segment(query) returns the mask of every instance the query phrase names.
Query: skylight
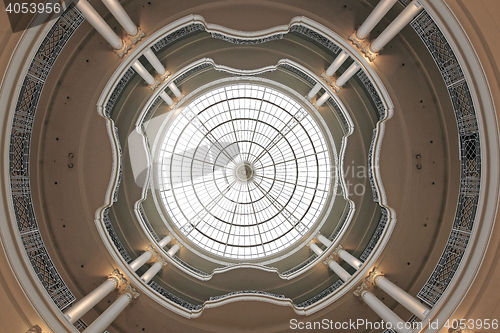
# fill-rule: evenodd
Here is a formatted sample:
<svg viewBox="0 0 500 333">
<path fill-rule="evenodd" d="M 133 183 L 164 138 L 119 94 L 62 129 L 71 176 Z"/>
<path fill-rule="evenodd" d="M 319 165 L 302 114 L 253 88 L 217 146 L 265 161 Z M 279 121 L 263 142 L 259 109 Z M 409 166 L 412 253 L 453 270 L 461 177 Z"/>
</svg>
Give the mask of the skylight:
<svg viewBox="0 0 500 333">
<path fill-rule="evenodd" d="M 216 255 L 233 259 L 244 260 L 261 258 L 282 251 L 301 239 L 315 225 L 326 203 L 330 189 L 331 166 L 329 150 L 324 136 L 314 118 L 298 102 L 281 92 L 261 85 L 239 83 L 218 88 L 203 94 L 184 107 L 169 126 L 163 139 L 158 157 L 158 180 L 162 201 L 174 226 L 193 243 L 203 249 Z"/>
</svg>

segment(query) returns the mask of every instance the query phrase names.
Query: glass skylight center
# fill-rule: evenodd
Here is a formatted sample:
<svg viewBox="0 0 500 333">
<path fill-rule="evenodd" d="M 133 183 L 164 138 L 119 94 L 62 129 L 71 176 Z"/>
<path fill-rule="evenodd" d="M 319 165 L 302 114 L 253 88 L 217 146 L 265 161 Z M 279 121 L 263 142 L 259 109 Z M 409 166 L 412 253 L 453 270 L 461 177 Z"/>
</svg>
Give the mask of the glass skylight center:
<svg viewBox="0 0 500 333">
<path fill-rule="evenodd" d="M 185 106 L 170 124 L 161 143 L 157 161 L 159 165 L 157 174 L 161 198 L 171 221 L 176 228 L 195 245 L 215 255 L 237 260 L 245 260 L 261 258 L 280 252 L 302 239 L 316 223 L 326 203 L 331 188 L 331 157 L 325 137 L 313 116 L 298 102 L 289 96 L 273 88 L 253 83 L 238 83 L 224 86 L 202 94 Z"/>
</svg>

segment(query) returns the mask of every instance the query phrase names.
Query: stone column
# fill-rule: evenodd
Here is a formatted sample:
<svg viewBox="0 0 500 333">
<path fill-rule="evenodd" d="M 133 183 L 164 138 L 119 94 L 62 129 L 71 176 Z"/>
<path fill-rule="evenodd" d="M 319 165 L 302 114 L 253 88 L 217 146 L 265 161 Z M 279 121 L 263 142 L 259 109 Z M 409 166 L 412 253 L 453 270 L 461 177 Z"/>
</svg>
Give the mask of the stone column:
<svg viewBox="0 0 500 333">
<path fill-rule="evenodd" d="M 178 88 L 173 81 L 167 86 L 170 88 L 170 89 L 179 100 L 182 96 L 182 94 Z"/>
<path fill-rule="evenodd" d="M 167 105 L 172 106 L 174 105 L 174 102 L 170 96 L 164 91 L 162 91 L 159 95 L 165 102 Z"/>
<path fill-rule="evenodd" d="M 310 243 L 309 245 L 310 249 L 314 252 L 319 256 L 323 253 L 323 250 L 318 247 L 315 243 Z"/>
<path fill-rule="evenodd" d="M 128 284 L 123 294 L 112 304 L 89 326 L 82 332 L 87 333 L 102 333 L 118 316 L 130 303 L 133 299 L 138 298 L 140 294 L 136 292 L 135 288 L 129 285 Z"/>
<path fill-rule="evenodd" d="M 111 28 L 97 12 L 87 0 L 79 0 L 76 2 L 76 6 L 86 19 L 96 30 L 117 52 L 120 57 L 123 57 L 130 48 L 130 45 L 125 44 L 116 34 Z"/>
<path fill-rule="evenodd" d="M 417 0 L 413 0 L 390 24 L 371 44 L 368 49 L 368 47 L 362 50 L 372 62 L 379 51 L 407 25 L 423 8 L 423 7 Z"/>
<path fill-rule="evenodd" d="M 315 102 L 317 108 L 321 107 L 330 97 L 331 96 L 327 93 L 329 92 L 325 92 L 318 100 L 317 98 L 316 104 Z"/>
<path fill-rule="evenodd" d="M 159 257 L 158 257 L 156 262 L 141 276 L 141 280 L 145 283 L 149 283 L 152 279 L 163 267 L 167 265 L 167 263 L 163 258 Z"/>
<path fill-rule="evenodd" d="M 312 100 L 317 93 L 318 93 L 321 88 L 321 84 L 320 83 L 316 83 L 315 85 L 308 94 L 307 97 L 308 100 Z"/>
<path fill-rule="evenodd" d="M 323 263 L 329 266 L 336 275 L 345 282 L 351 278 L 351 275 L 342 267 L 336 262 L 332 255 L 330 255 Z"/>
<path fill-rule="evenodd" d="M 119 271 L 120 270 L 115 269 L 110 275 L 107 280 L 79 301 L 74 304 L 68 309 L 64 313 L 65 317 L 73 324 L 77 321 L 92 308 L 112 291 L 126 283 L 127 281 L 124 277 Z"/>
<path fill-rule="evenodd" d="M 102 0 L 102 1 L 119 23 L 124 29 L 131 38 L 132 42 L 135 44 L 145 36 L 144 32 L 143 32 L 135 25 L 119 2 L 116 0 Z"/>
<path fill-rule="evenodd" d="M 173 256 L 177 253 L 180 248 L 180 245 L 176 243 L 177 244 L 175 244 L 171 247 L 167 253 L 171 256 Z"/>
<path fill-rule="evenodd" d="M 355 62 L 350 65 L 350 66 L 336 81 L 332 86 L 334 90 L 338 92 L 343 85 L 356 74 L 361 67 L 360 63 Z"/>
<path fill-rule="evenodd" d="M 157 73 L 164 78 L 170 74 L 165 68 L 158 58 L 150 48 L 148 47 L 144 53 L 143 53 L 146 58 L 151 64 Z"/>
<path fill-rule="evenodd" d="M 425 319 L 430 310 L 428 307 L 423 304 L 396 285 L 389 280 L 375 267 L 370 273 L 366 280 L 372 283 L 377 286 L 398 302 L 421 320 Z"/>
<path fill-rule="evenodd" d="M 317 238 L 319 241 L 327 247 L 331 246 L 332 242 L 333 241 L 331 241 L 327 238 L 321 234 L 319 233 L 318 232 Z"/>
<path fill-rule="evenodd" d="M 372 11 L 359 28 L 349 38 L 350 41 L 360 49 L 363 41 L 373 29 L 381 20 L 392 7 L 398 0 L 380 0 L 376 7 Z"/>
<path fill-rule="evenodd" d="M 361 267 L 363 263 L 359 260 L 346 251 L 339 245 L 333 252 L 332 254 L 337 256 L 344 260 L 346 262 L 351 266 L 357 270 Z"/>
<path fill-rule="evenodd" d="M 374 295 L 369 291 L 366 285 L 363 283 L 354 291 L 354 295 L 360 298 L 364 302 L 382 319 L 388 324 L 390 323 L 392 325 L 392 329 L 398 333 L 408 333 L 408 330 L 405 329 L 405 322 L 398 316 L 389 308 Z"/>
<path fill-rule="evenodd" d="M 332 76 L 348 58 L 349 56 L 347 52 L 343 51 L 341 52 L 340 52 L 332 63 L 327 69 L 325 73 L 325 76 L 328 77 Z"/>
<path fill-rule="evenodd" d="M 160 82 L 155 81 L 153 77 L 139 61 L 140 60 L 135 60 L 132 64 L 132 68 L 139 74 L 150 87 L 153 90 L 157 87 Z"/>
<path fill-rule="evenodd" d="M 129 266 L 133 271 L 136 271 L 152 258 L 153 254 L 156 254 L 156 252 L 152 246 L 148 246 L 148 247 L 144 253 L 143 253 L 138 257 L 131 263 L 130 262 Z"/>
<path fill-rule="evenodd" d="M 164 247 L 169 243 L 172 241 L 172 237 L 169 235 L 163 238 L 163 239 L 158 242 L 159 246 L 163 248 Z"/>
</svg>

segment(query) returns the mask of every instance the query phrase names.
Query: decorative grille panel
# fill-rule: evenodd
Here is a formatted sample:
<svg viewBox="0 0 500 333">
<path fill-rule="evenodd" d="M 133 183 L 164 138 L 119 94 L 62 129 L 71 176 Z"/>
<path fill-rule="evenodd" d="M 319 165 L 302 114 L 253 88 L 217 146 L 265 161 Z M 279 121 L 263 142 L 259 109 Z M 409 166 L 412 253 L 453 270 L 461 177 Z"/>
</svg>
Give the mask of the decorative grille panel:
<svg viewBox="0 0 500 333">
<path fill-rule="evenodd" d="M 481 157 L 478 127 L 472 98 L 465 78 L 459 63 L 444 35 L 427 12 L 423 11 L 410 23 L 430 52 L 448 88 L 456 118 L 459 135 L 461 168 L 461 182 L 459 198 L 453 226 L 445 249 L 438 263 L 431 276 L 417 296 L 431 307 L 435 305 L 442 295 L 456 272 L 464 253 L 473 227 L 479 196 L 481 169 Z"/>
<path fill-rule="evenodd" d="M 106 208 L 103 213 L 103 221 L 107 231 L 112 241 L 116 248 L 119 252 L 124 260 L 129 264 L 132 260 L 130 256 L 126 250 L 123 246 L 114 229 L 111 223 L 109 216 L 109 208 Z"/>
<path fill-rule="evenodd" d="M 161 50 L 169 44 L 193 32 L 198 31 L 205 31 L 205 27 L 201 24 L 197 23 L 193 23 L 193 24 L 188 25 L 179 29 L 175 31 L 163 38 L 155 44 L 154 44 L 152 48 L 153 48 L 155 52 L 159 52 Z"/>
<path fill-rule="evenodd" d="M 150 288 L 151 287 L 157 292 L 169 300 L 189 310 L 198 310 L 202 308 L 202 305 L 195 305 L 184 300 L 178 297 L 171 293 L 155 282 L 151 281 L 149 284 Z"/>
<path fill-rule="evenodd" d="M 31 134 L 38 102 L 46 79 L 54 63 L 62 49 L 74 32 L 83 21 L 83 17 L 71 3 L 66 10 L 54 24 L 42 42 L 32 61 L 22 85 L 14 114 L 11 132 L 9 159 L 9 169 L 13 207 L 15 213 L 17 224 L 25 250 L 34 271 L 46 291 L 58 308 L 62 310 L 74 302 L 75 297 L 67 287 L 54 266 L 46 249 L 39 231 L 33 206 L 30 188 L 29 171 Z"/>
<path fill-rule="evenodd" d="M 292 26 L 289 31 L 299 33 L 315 41 L 331 51 L 335 54 L 338 54 L 341 50 L 339 46 L 331 40 L 323 35 L 317 32 L 302 25 L 298 24 Z"/>
</svg>

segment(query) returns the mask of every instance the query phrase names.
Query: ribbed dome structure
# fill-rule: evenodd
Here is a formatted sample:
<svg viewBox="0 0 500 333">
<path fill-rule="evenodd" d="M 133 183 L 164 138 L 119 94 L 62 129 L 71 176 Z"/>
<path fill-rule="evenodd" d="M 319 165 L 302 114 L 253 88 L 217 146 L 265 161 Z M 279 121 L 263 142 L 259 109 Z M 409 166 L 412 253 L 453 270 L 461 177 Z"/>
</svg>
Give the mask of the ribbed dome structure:
<svg viewBox="0 0 500 333">
<path fill-rule="evenodd" d="M 232 84 L 202 94 L 180 110 L 166 132 L 162 142 L 158 159 L 158 181 L 162 199 L 170 217 L 177 229 L 198 246 L 219 256 L 243 260 L 259 258 L 282 251 L 302 237 L 316 223 L 330 192 L 331 159 L 325 137 L 315 120 L 298 102 L 274 89 L 256 84 Z"/>
</svg>

